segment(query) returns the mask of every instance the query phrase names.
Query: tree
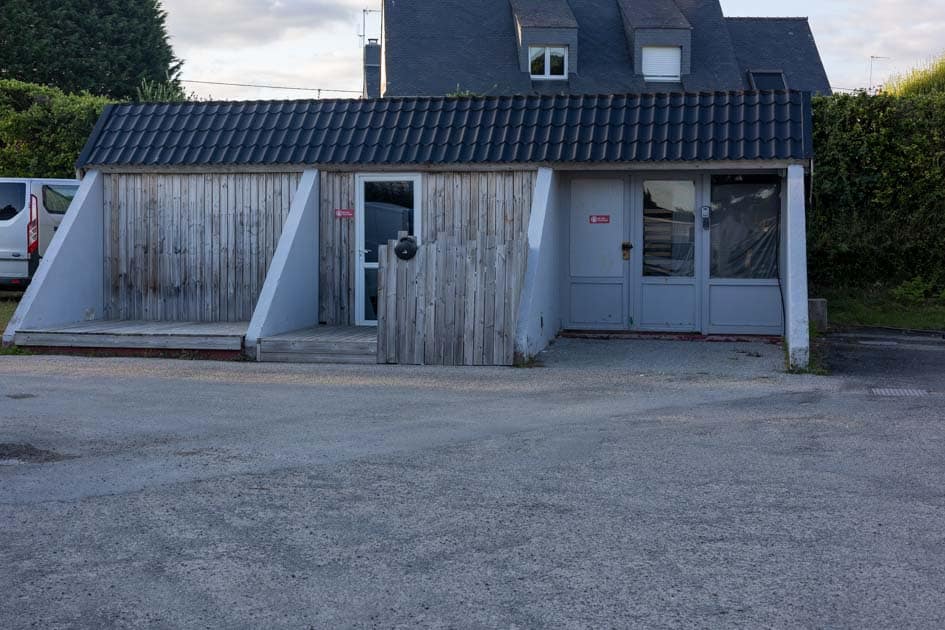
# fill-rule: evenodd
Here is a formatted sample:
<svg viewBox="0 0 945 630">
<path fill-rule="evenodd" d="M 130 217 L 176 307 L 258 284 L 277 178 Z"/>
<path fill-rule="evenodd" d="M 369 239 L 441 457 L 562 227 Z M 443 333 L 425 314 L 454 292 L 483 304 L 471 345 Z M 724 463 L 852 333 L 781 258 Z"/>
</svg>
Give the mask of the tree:
<svg viewBox="0 0 945 630">
<path fill-rule="evenodd" d="M 107 99 L 87 94 L 66 94 L 55 88 L 0 79 L 0 177 L 74 177 L 76 161 L 100 114 L 108 103 Z"/>
<path fill-rule="evenodd" d="M 885 92 L 898 96 L 911 96 L 924 94 L 945 93 L 945 54 L 938 59 L 931 61 L 927 66 L 914 69 L 908 73 L 894 78 L 885 86 Z"/>
<path fill-rule="evenodd" d="M 168 82 L 178 87 L 181 62 L 174 56 L 166 30 L 166 16 L 158 0 L 6 0 L 0 13 L 0 78 L 54 86 L 70 93 L 87 92 L 122 100 L 134 98 L 143 81 Z"/>
</svg>

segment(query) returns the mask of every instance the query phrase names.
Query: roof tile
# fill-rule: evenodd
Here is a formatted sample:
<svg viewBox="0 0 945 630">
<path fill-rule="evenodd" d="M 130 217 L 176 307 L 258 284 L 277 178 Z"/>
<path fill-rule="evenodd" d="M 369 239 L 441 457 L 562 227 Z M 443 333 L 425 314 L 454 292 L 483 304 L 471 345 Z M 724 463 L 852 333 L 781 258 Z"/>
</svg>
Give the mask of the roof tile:
<svg viewBox="0 0 945 630">
<path fill-rule="evenodd" d="M 122 104 L 107 108 L 82 154 L 78 166 L 166 166 L 357 165 L 430 165 L 544 162 L 611 162 L 776 159 L 805 159 L 812 156 L 810 94 L 798 92 L 721 92 L 717 93 L 584 96 L 479 97 L 456 99 L 442 97 L 405 99 L 191 103 L 182 105 Z"/>
</svg>

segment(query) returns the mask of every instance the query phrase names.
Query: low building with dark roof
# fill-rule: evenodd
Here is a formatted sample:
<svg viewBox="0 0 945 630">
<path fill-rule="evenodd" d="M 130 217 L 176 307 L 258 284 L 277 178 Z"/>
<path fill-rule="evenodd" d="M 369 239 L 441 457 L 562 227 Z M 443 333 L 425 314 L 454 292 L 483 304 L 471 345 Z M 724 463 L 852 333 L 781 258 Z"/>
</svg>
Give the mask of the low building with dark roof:
<svg viewBox="0 0 945 630">
<path fill-rule="evenodd" d="M 260 360 L 508 365 L 536 355 L 561 331 L 785 336 L 793 364 L 806 365 L 808 346 L 804 189 L 813 156 L 810 93 L 790 91 L 391 98 L 356 100 L 120 104 L 107 107 L 79 159 L 82 185 L 3 339 L 27 347 L 68 347 L 245 354 Z"/>
</svg>

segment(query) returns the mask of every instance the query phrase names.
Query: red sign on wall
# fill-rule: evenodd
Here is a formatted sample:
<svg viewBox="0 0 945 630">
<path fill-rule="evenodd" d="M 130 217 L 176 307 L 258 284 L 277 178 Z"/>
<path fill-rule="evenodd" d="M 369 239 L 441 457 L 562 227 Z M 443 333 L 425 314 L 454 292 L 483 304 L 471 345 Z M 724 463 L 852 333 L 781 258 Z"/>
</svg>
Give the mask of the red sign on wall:
<svg viewBox="0 0 945 630">
<path fill-rule="evenodd" d="M 589 220 L 590 224 L 611 224 L 611 215 L 590 215 Z"/>
<path fill-rule="evenodd" d="M 335 209 L 335 217 L 340 219 L 343 218 L 353 218 L 355 215 L 355 209 L 345 208 L 343 209 Z"/>
</svg>

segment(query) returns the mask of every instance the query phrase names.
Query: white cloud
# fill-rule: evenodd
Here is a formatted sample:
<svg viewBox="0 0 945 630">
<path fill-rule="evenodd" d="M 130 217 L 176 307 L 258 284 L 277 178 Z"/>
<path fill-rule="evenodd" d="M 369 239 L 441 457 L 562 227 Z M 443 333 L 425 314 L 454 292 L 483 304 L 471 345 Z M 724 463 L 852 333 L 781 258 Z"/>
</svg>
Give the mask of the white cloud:
<svg viewBox="0 0 945 630">
<path fill-rule="evenodd" d="M 361 51 L 358 33 L 361 28 L 362 8 L 374 8 L 381 0 L 162 0 L 168 15 L 168 29 L 176 54 L 184 60 L 184 78 L 204 81 L 344 90 L 361 90 Z M 316 96 L 316 92 L 262 89 L 231 86 L 212 86 L 189 83 L 185 87 L 201 96 L 222 99 L 308 98 Z M 377 16 L 372 14 L 367 30 L 373 36 L 379 27 Z M 354 94 L 325 92 L 321 96 L 350 97 Z"/>
<path fill-rule="evenodd" d="M 163 5 L 168 14 L 168 26 L 176 45 L 187 47 L 201 47 L 209 45 L 250 46 L 270 44 L 289 34 L 330 29 L 340 23 L 353 23 L 364 3 L 357 0 L 163 0 Z"/>
<path fill-rule="evenodd" d="M 845 1 L 832 3 L 842 7 L 826 15 L 812 17 L 812 23 L 834 86 L 855 88 L 865 87 L 869 80 L 870 56 L 888 57 L 874 61 L 874 85 L 881 84 L 892 75 L 903 72 L 922 64 L 945 51 L 945 0 L 875 0 L 860 2 Z"/>
<path fill-rule="evenodd" d="M 168 15 L 168 27 L 177 55 L 185 60 L 185 78 L 228 82 L 359 90 L 361 86 L 361 54 L 359 37 L 362 8 L 379 9 L 381 0 L 162 0 Z M 945 0 L 794 0 L 790 5 L 754 0 L 721 0 L 727 15 L 809 15 L 832 85 L 839 87 L 867 87 L 870 55 L 892 58 L 875 63 L 875 85 L 884 82 L 890 75 L 906 71 L 945 51 Z M 188 85 L 202 95 L 220 98 L 299 98 L 311 95 L 304 92 Z M 375 37 L 379 29 L 377 15 L 370 16 L 368 33 Z"/>
</svg>

